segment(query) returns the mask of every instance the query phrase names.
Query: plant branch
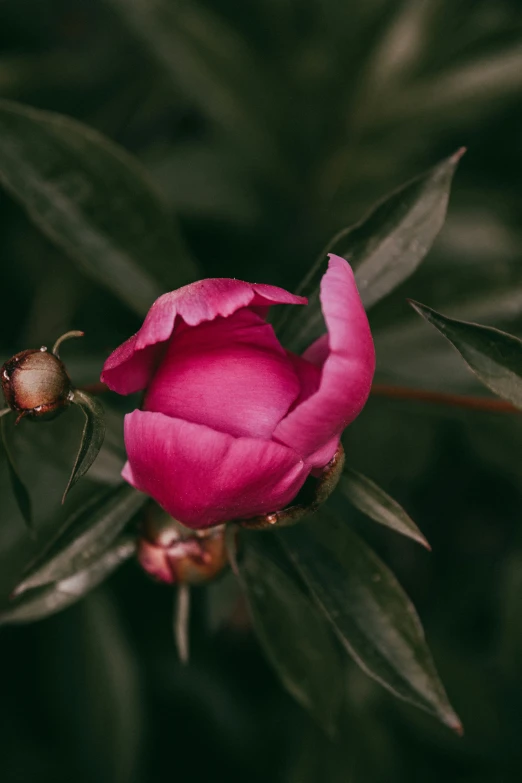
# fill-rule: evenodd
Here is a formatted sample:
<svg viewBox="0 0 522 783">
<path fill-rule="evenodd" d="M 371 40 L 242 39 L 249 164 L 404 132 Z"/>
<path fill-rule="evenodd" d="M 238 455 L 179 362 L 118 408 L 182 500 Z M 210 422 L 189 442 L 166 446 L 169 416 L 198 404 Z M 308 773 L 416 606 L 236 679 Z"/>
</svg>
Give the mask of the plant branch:
<svg viewBox="0 0 522 783">
<path fill-rule="evenodd" d="M 109 387 L 105 384 L 101 382 L 97 382 L 95 383 L 89 384 L 78 387 L 79 391 L 82 391 L 94 396 L 102 394 L 110 391 Z"/>
<path fill-rule="evenodd" d="M 376 397 L 442 405 L 486 412 L 509 413 L 522 413 L 522 411 L 505 400 L 493 398 L 462 395 L 383 384 L 374 384 L 371 391 L 371 395 Z"/>
<path fill-rule="evenodd" d="M 506 413 L 522 413 L 520 410 L 507 401 L 493 397 L 461 395 L 423 389 L 383 384 L 373 384 L 371 391 L 372 397 L 427 403 L 487 412 Z M 99 382 L 78 387 L 83 391 L 91 395 L 98 395 L 111 391 L 106 384 Z"/>
</svg>

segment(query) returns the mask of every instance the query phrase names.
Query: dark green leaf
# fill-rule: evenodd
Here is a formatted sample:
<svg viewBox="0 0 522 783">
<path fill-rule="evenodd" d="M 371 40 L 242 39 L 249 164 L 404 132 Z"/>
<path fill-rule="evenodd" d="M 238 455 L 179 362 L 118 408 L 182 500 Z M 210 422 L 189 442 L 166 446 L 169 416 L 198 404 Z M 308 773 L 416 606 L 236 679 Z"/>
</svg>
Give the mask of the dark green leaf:
<svg viewBox="0 0 522 783">
<path fill-rule="evenodd" d="M 95 512 L 105 504 L 110 493 L 114 492 L 114 487 L 109 490 L 105 489 L 89 494 L 88 499 L 82 503 L 66 516 L 64 518 L 61 509 L 53 516 L 58 519 L 57 524 L 53 526 L 52 531 L 32 558 L 25 569 L 25 574 L 34 571 L 36 567 L 44 563 L 65 539 L 68 535 L 73 536 L 72 530 L 77 526 L 82 526 L 82 519 L 88 519 L 95 514 Z"/>
<path fill-rule="evenodd" d="M 5 101 L 0 101 L 0 182 L 26 209 L 31 218 L 49 238 L 59 245 L 96 281 L 109 289 L 139 314 L 143 314 L 163 290 L 190 282 L 196 273 L 180 248 L 180 241 L 171 219 L 147 174 L 131 156 L 96 132 L 68 118 L 43 112 Z M 149 274 L 149 269 L 158 269 L 158 283 Z"/>
<path fill-rule="evenodd" d="M 463 153 L 462 149 L 429 171 L 406 184 L 381 201 L 358 223 L 338 233 L 329 243 L 298 289 L 298 293 L 308 297 L 309 305 L 305 308 L 289 308 L 276 326 L 284 344 L 292 350 L 302 350 L 325 331 L 319 300 L 319 285 L 326 268 L 325 255 L 331 252 L 346 258 L 354 268 L 356 280 L 364 305 L 368 309 L 398 286 L 414 272 L 428 251 L 444 223 L 452 178 L 457 164 Z"/>
<path fill-rule="evenodd" d="M 502 48 L 486 55 L 482 54 L 474 59 L 468 59 L 451 68 L 446 68 L 435 76 L 431 76 L 408 83 L 407 88 L 395 91 L 393 102 L 389 101 L 382 111 L 374 113 L 374 122 L 380 121 L 382 127 L 390 122 L 401 123 L 408 122 L 413 117 L 427 126 L 441 123 L 448 114 L 455 116 L 457 123 L 468 120 L 470 112 L 475 119 L 499 106 L 507 98 L 518 95 L 522 82 L 522 54 L 518 41 L 514 46 Z"/>
<path fill-rule="evenodd" d="M 209 584 L 205 592 L 208 626 L 211 633 L 218 631 L 221 627 L 225 625 L 230 618 L 237 607 L 240 600 L 241 592 L 239 584 L 233 573 L 229 571 L 217 580 Z"/>
<path fill-rule="evenodd" d="M 20 511 L 29 530 L 33 530 L 33 522 L 31 498 L 28 490 L 21 478 L 17 469 L 14 457 L 8 437 L 6 416 L 5 415 L 0 418 L 0 427 L 3 447 L 8 467 L 10 482 Z"/>
<path fill-rule="evenodd" d="M 430 550 L 429 544 L 413 521 L 399 504 L 372 481 L 363 475 L 345 466 L 338 487 L 353 506 L 376 522 L 418 542 Z"/>
<path fill-rule="evenodd" d="M 80 407 L 85 417 L 85 422 L 80 446 L 73 469 L 62 499 L 63 504 L 69 491 L 76 483 L 89 469 L 96 458 L 103 444 L 105 433 L 105 423 L 103 407 L 97 399 L 80 390 L 74 389 L 72 402 Z"/>
<path fill-rule="evenodd" d="M 516 406 L 522 408 L 522 341 L 516 337 L 497 329 L 447 317 L 426 306 L 416 302 L 410 302 L 415 310 L 440 331 L 457 350 L 477 377 L 491 390 Z"/>
<path fill-rule="evenodd" d="M 357 225 L 343 232 L 332 242 L 329 251 L 347 257 L 354 264 L 356 281 L 364 304 L 367 309 L 388 294 L 412 274 L 430 249 L 445 220 L 452 179 L 457 165 L 465 150 L 461 149 L 422 176 L 416 178 L 379 203 L 375 209 Z"/>
<path fill-rule="evenodd" d="M 108 406 L 104 404 L 105 434 L 103 445 L 97 458 L 89 470 L 89 479 L 101 483 L 115 487 L 121 483 L 121 472 L 125 463 L 126 457 L 123 435 L 123 420 L 121 414 Z"/>
<path fill-rule="evenodd" d="M 41 619 L 56 613 L 78 601 L 103 581 L 120 565 L 134 554 L 136 546 L 134 538 L 124 538 L 117 542 L 93 563 L 86 568 L 67 578 L 54 583 L 48 586 L 29 591 L 13 601 L 10 607 L 0 614 L 0 624 L 24 623 Z"/>
<path fill-rule="evenodd" d="M 103 494 L 103 499 L 91 505 L 79 515 L 75 512 L 73 523 L 67 523 L 67 530 L 56 542 L 50 551 L 45 554 L 16 588 L 14 594 L 19 595 L 27 590 L 65 579 L 89 567 L 113 542 L 136 513 L 147 502 L 147 496 L 124 484 Z"/>
<path fill-rule="evenodd" d="M 110 589 L 102 587 L 94 591 L 74 610 L 54 624 L 49 640 L 48 654 L 52 659 L 52 668 L 45 671 L 53 683 L 53 720 L 57 733 L 64 733 L 68 738 L 68 752 L 76 758 L 84 773 L 84 779 L 98 783 L 138 783 L 141 752 L 143 748 L 143 698 L 142 683 L 135 648 L 127 634 L 123 614 L 112 597 Z"/>
<path fill-rule="evenodd" d="M 174 86 L 194 102 L 203 113 L 234 137 L 236 143 L 243 148 L 248 145 L 263 149 L 265 165 L 272 146 L 270 134 L 266 133 L 268 113 L 277 84 L 266 84 L 267 75 L 251 49 L 230 24 L 203 5 L 194 2 L 173 4 L 167 0 L 155 0 L 154 4 L 146 0 L 107 0 L 118 12 L 137 38 L 162 69 Z"/>
<path fill-rule="evenodd" d="M 293 528 L 280 532 L 279 536 L 289 555 L 346 649 L 362 669 L 397 696 L 435 715 L 450 728 L 461 732 L 461 724 L 450 704 L 437 674 L 415 609 L 391 572 L 359 537 L 346 526 L 321 513 L 317 529 L 322 542 L 328 542 L 326 547 L 304 527 Z"/>
<path fill-rule="evenodd" d="M 213 136 L 208 144 L 199 139 L 185 143 L 180 142 L 167 154 L 158 154 L 157 159 L 149 162 L 151 172 L 177 214 L 230 221 L 236 226 L 255 225 L 260 217 L 260 207 L 253 183 L 246 178 L 244 162 L 236 153 L 235 145 L 230 147 Z"/>
<path fill-rule="evenodd" d="M 255 533 L 244 539 L 244 552 L 239 564 L 240 576 L 247 598 L 255 630 L 266 653 L 285 687 L 303 707 L 310 711 L 329 732 L 334 731 L 337 715 L 341 705 L 343 672 L 339 656 L 329 629 L 313 604 L 296 583 L 273 559 L 266 555 Z"/>
</svg>

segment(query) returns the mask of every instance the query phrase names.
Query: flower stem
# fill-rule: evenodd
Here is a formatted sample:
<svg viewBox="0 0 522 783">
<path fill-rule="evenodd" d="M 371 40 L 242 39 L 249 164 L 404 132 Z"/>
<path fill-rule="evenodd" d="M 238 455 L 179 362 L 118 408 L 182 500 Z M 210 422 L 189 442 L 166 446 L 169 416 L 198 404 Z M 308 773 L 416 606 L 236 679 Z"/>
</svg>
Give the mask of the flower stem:
<svg viewBox="0 0 522 783">
<path fill-rule="evenodd" d="M 101 382 L 95 382 L 97 383 L 87 384 L 77 388 L 81 391 L 85 392 L 91 395 L 99 395 L 110 391 L 109 387 L 105 384 Z"/>
<path fill-rule="evenodd" d="M 84 336 L 84 331 L 74 330 L 66 333 L 60 336 L 56 341 L 52 349 L 52 353 L 59 359 L 59 354 L 58 352 L 60 347 L 63 342 L 71 338 L 78 338 Z"/>
<path fill-rule="evenodd" d="M 383 384 L 374 384 L 371 391 L 371 395 L 376 397 L 442 405 L 486 412 L 509 413 L 521 413 L 521 411 L 510 403 L 504 400 L 493 398 L 451 394 L 442 392 Z"/>
<path fill-rule="evenodd" d="M 174 613 L 174 633 L 176 645 L 181 664 L 187 664 L 189 660 L 189 629 L 190 607 L 190 586 L 184 582 L 178 585 L 175 602 Z"/>
<path fill-rule="evenodd" d="M 509 413 L 521 413 L 522 411 L 510 403 L 504 400 L 482 396 L 461 395 L 416 388 L 397 386 L 389 384 L 373 384 L 371 391 L 371 396 L 381 398 L 394 399 L 455 407 L 486 412 Z M 92 395 L 98 395 L 110 391 L 106 384 L 99 382 L 78 387 L 82 390 Z"/>
</svg>

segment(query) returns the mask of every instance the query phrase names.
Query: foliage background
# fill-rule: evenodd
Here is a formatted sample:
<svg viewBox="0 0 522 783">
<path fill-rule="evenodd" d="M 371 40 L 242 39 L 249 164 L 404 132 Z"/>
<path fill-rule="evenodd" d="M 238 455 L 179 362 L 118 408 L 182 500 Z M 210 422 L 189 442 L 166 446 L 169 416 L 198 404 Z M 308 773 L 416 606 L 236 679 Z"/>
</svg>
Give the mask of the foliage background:
<svg viewBox="0 0 522 783">
<path fill-rule="evenodd" d="M 155 1 L 133 0 L 2 0 L 0 7 L 0 96 L 79 118 L 136 154 L 156 179 L 204 276 L 232 276 L 294 287 L 332 233 L 359 219 L 378 198 L 464 144 L 469 149 L 456 174 L 447 223 L 420 271 L 372 311 L 380 381 L 466 393 L 484 393 L 450 348 L 407 307 L 406 296 L 421 300 L 443 312 L 520 332 L 522 309 L 520 253 L 522 137 L 522 6 L 514 0 L 250 0 Z M 281 689 L 252 636 L 244 607 L 230 600 L 226 582 L 197 596 L 193 626 L 193 662 L 187 670 L 177 664 L 171 638 L 171 592 L 149 582 L 131 562 L 84 602 L 47 621 L 1 630 L 0 774 L 7 783 L 206 781 L 275 781 L 283 783 L 408 781 L 497 782 L 516 779 L 521 762 L 522 694 L 522 542 L 520 526 L 522 428 L 518 418 L 374 398 L 346 436 L 349 463 L 375 479 L 408 509 L 434 547 L 431 555 L 356 518 L 352 520 L 392 566 L 418 608 L 443 681 L 467 731 L 460 740 L 418 712 L 398 703 L 352 667 L 345 672 L 346 710 L 338 740 L 330 741 Z M 107 352 L 138 327 L 138 319 L 117 297 L 96 285 L 34 228 L 20 207 L 2 192 L 0 196 L 0 240 L 3 304 L 0 314 L 0 352 L 6 358 L 22 348 L 49 343 L 69 328 L 85 329 L 87 337 L 62 351 L 77 384 L 95 381 Z M 40 529 L 57 525 L 59 501 L 82 423 L 73 413 L 41 427 L 22 424 L 15 441 L 25 478 L 30 480 Z M 3 602 L 26 559 L 29 544 L 1 467 L 0 585 Z M 121 460 L 121 437 L 115 424 L 97 467 L 74 492 L 89 497 L 100 481 L 115 480 Z"/>
</svg>

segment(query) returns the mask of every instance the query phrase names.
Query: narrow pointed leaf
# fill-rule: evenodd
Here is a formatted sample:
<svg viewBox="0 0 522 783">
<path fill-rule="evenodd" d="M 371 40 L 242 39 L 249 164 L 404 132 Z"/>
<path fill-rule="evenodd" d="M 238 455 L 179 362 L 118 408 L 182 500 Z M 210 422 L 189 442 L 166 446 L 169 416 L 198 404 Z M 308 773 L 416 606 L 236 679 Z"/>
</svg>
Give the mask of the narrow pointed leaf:
<svg viewBox="0 0 522 783">
<path fill-rule="evenodd" d="M 342 493 L 354 507 L 378 523 L 416 541 L 426 548 L 430 549 L 428 542 L 410 517 L 400 505 L 377 485 L 367 477 L 345 466 L 338 486 Z"/>
<path fill-rule="evenodd" d="M 36 567 L 43 563 L 58 544 L 74 526 L 81 523 L 82 519 L 94 513 L 96 509 L 106 501 L 107 494 L 107 490 L 101 490 L 92 494 L 89 498 L 74 509 L 59 525 L 57 529 L 52 531 L 51 535 L 42 542 L 42 546 L 34 555 L 25 568 L 25 574 L 31 573 Z"/>
<path fill-rule="evenodd" d="M 54 583 L 48 586 L 29 591 L 13 601 L 11 605 L 0 614 L 0 624 L 24 623 L 42 619 L 56 613 L 78 601 L 107 578 L 120 565 L 133 555 L 135 551 L 135 540 L 131 538 L 125 538 L 116 543 L 86 568 L 65 579 Z"/>
<path fill-rule="evenodd" d="M 147 497 L 127 485 L 121 485 L 116 489 L 104 493 L 103 499 L 80 516 L 75 518 L 74 522 L 43 557 L 32 567 L 30 572 L 14 590 L 14 595 L 19 595 L 29 589 L 63 580 L 88 567 L 98 559 L 102 553 L 106 551 L 123 530 L 126 525 L 147 501 Z"/>
<path fill-rule="evenodd" d="M 365 307 L 369 308 L 399 285 L 413 273 L 430 249 L 445 220 L 452 179 L 457 165 L 465 150 L 461 149 L 424 174 L 416 178 L 379 203 L 375 209 L 361 222 L 338 237 L 329 251 L 348 257 L 353 260 L 356 279 Z"/>
<path fill-rule="evenodd" d="M 32 531 L 34 527 L 33 523 L 32 504 L 29 492 L 19 474 L 7 433 L 7 420 L 5 416 L 0 417 L 0 428 L 3 447 L 6 458 L 9 474 L 10 482 L 20 511 L 28 529 Z"/>
<path fill-rule="evenodd" d="M 446 725 L 458 732 L 462 730 L 460 722 L 449 702 L 434 666 L 419 619 L 412 604 L 391 572 L 362 540 L 345 525 L 322 514 L 317 529 L 323 545 L 308 529 L 288 529 L 278 534 L 291 559 L 345 648 L 364 671 L 397 696 L 436 716 Z"/>
<path fill-rule="evenodd" d="M 495 328 L 459 320 L 445 316 L 426 306 L 414 301 L 410 302 L 416 311 L 439 331 L 457 350 L 480 381 L 495 393 L 522 409 L 522 340 L 514 336 Z"/>
<path fill-rule="evenodd" d="M 73 395 L 73 403 L 80 407 L 85 417 L 85 423 L 79 450 L 71 475 L 62 499 L 63 504 L 69 491 L 76 483 L 89 469 L 96 458 L 103 444 L 105 433 L 105 423 L 103 407 L 97 399 L 80 390 L 76 389 Z"/>
<path fill-rule="evenodd" d="M 288 308 L 276 326 L 284 344 L 292 350 L 302 350 L 325 331 L 319 300 L 319 284 L 326 268 L 326 254 L 331 252 L 346 258 L 353 267 L 358 288 L 365 307 L 369 308 L 407 279 L 417 268 L 431 247 L 444 222 L 453 174 L 464 150 L 460 150 L 424 174 L 412 180 L 381 201 L 358 223 L 339 232 L 329 243 L 298 289 L 299 294 L 309 297 L 309 306 L 305 308 Z"/>
<path fill-rule="evenodd" d="M 165 290 L 190 282 L 197 274 L 184 252 L 172 219 L 144 169 L 126 152 L 93 130 L 69 118 L 37 110 L 0 99 L 0 182 L 24 207 L 35 224 L 94 280 L 111 291 L 140 315 L 144 314 L 154 300 Z"/>
<path fill-rule="evenodd" d="M 244 551 L 239 564 L 241 582 L 245 591 L 255 631 L 268 658 L 277 672 L 284 686 L 300 704 L 314 715 L 330 734 L 334 731 L 337 715 L 341 706 L 343 673 L 340 658 L 329 628 L 312 602 L 289 575 L 271 558 L 265 554 L 254 534 L 244 540 Z"/>
</svg>

